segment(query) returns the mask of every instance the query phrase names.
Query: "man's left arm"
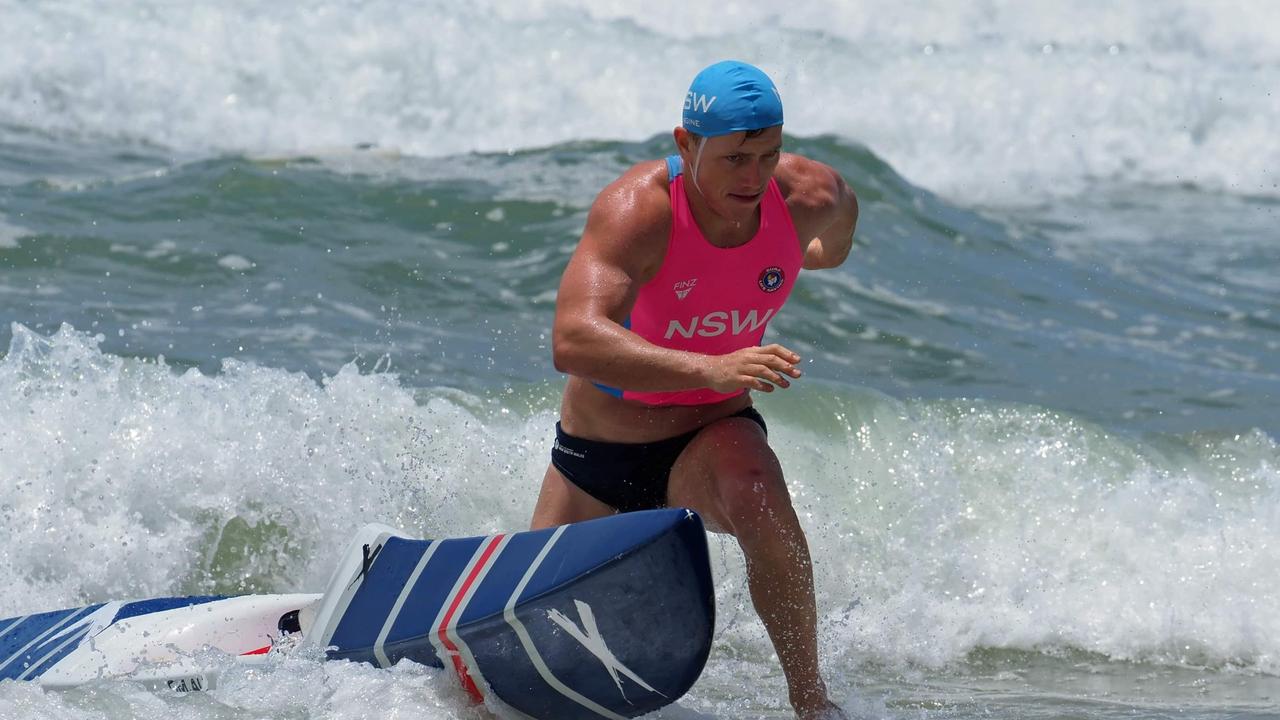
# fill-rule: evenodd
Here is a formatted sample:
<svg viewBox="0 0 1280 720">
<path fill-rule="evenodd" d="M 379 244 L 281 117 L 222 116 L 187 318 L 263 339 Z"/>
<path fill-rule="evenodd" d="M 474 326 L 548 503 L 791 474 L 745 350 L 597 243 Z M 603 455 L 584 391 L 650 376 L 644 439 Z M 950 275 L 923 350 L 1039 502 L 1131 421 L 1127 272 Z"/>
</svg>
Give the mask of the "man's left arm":
<svg viewBox="0 0 1280 720">
<path fill-rule="evenodd" d="M 858 202 L 855 193 L 835 170 L 824 164 L 811 161 L 812 165 L 806 178 L 813 186 L 810 192 L 810 210 L 813 214 L 814 224 L 810 228 L 819 228 L 805 248 L 803 269 L 833 268 L 842 264 L 849 254 L 859 213 Z"/>
</svg>

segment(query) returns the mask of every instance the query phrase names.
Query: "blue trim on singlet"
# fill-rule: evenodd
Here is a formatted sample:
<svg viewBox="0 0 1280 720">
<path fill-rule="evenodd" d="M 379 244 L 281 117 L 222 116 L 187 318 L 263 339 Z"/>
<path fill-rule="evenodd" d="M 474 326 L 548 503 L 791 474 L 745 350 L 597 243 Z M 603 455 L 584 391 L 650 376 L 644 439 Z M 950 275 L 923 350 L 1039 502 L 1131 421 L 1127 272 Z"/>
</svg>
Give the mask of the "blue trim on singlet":
<svg viewBox="0 0 1280 720">
<path fill-rule="evenodd" d="M 593 383 L 596 387 L 610 395 L 622 399 L 624 396 L 624 391 L 620 389 L 598 383 Z"/>
<path fill-rule="evenodd" d="M 620 398 L 624 398 L 624 392 L 622 389 L 616 388 L 599 383 L 593 382 L 596 387 L 613 396 Z M 629 330 L 631 326 L 631 319 L 629 315 L 622 325 L 624 328 Z"/>
<path fill-rule="evenodd" d="M 678 155 L 671 155 L 666 157 L 666 161 L 668 169 L 669 178 L 669 182 L 673 182 L 675 178 L 679 176 L 682 172 L 682 158 Z"/>
</svg>

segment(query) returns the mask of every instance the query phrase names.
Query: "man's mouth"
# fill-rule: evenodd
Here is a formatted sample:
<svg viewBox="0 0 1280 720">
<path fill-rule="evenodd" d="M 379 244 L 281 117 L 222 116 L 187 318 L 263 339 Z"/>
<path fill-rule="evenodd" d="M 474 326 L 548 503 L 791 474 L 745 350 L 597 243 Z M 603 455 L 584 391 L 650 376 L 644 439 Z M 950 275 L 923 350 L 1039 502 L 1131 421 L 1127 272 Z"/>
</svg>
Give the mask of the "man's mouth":
<svg viewBox="0 0 1280 720">
<path fill-rule="evenodd" d="M 752 203 L 760 200 L 763 195 L 763 191 L 752 193 L 729 193 L 729 197 L 737 202 Z"/>
</svg>

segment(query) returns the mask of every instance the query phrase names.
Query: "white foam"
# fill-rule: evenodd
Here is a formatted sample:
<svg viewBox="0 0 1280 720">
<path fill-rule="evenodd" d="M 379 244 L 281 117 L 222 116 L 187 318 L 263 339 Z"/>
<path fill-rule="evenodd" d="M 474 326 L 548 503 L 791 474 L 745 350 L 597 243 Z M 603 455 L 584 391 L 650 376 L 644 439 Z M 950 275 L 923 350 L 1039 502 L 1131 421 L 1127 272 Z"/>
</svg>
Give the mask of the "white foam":
<svg viewBox="0 0 1280 720">
<path fill-rule="evenodd" d="M 844 667 L 868 661 L 943 665 L 979 647 L 1088 650 L 1119 659 L 1246 668 L 1280 674 L 1280 601 L 1273 584 L 1280 565 L 1280 446 L 1262 434 L 1139 442 L 1039 408 L 941 402 L 905 405 L 871 393 L 821 392 L 760 399 L 815 557 L 825 657 Z M 421 537 L 465 536 L 526 527 L 546 463 L 555 401 L 493 400 L 445 389 L 409 391 L 391 374 L 361 374 L 351 365 L 319 384 L 304 375 L 228 360 L 216 377 L 101 353 L 95 339 L 66 327 L 47 338 L 15 324 L 11 346 L 0 368 L 0 519 L 10 530 L 0 562 L 0 617 L 108 599 L 207 591 L 213 553 L 233 551 L 237 532 L 276 533 L 251 556 L 223 562 L 221 583 L 255 577 L 255 590 L 314 591 L 327 579 L 333 554 L 365 522 L 384 522 Z M 722 642 L 763 669 L 773 652 L 745 593 L 745 571 L 735 543 L 721 538 L 713 544 Z"/>
<path fill-rule="evenodd" d="M 218 260 L 218 265 L 229 270 L 240 272 L 251 269 L 255 266 L 255 263 L 242 256 L 235 254 L 229 254 L 222 257 Z"/>
<path fill-rule="evenodd" d="M 1097 177 L 1135 182 L 1192 183 L 1236 193 L 1280 195 L 1280 137 L 1271 124 L 1280 105 L 1280 8 L 1268 0 L 1247 0 L 1224 7 L 1187 0 L 1140 5 L 1052 0 L 1030 4 L 1007 1 L 916 6 L 885 0 L 843 4 L 808 2 L 695 7 L 673 0 L 649 2 L 428 3 L 408 6 L 387 1 L 310 9 L 234 1 L 147 9 L 44 6 L 1 0 L 0 122 L 76 134 L 136 138 L 186 151 L 231 151 L 279 155 L 365 143 L 426 156 L 534 147 L 583 138 L 639 139 L 665 132 L 678 122 L 681 99 L 693 71 L 710 61 L 732 55 L 756 62 L 774 75 L 787 101 L 788 130 L 801 135 L 832 133 L 864 143 L 919 185 L 966 198 L 1004 202 L 1078 192 Z"/>
<path fill-rule="evenodd" d="M 33 234 L 31 230 L 12 223 L 4 214 L 0 213 L 0 249 L 13 249 L 19 247 L 19 240 Z"/>
<path fill-rule="evenodd" d="M 831 434 L 782 434 L 777 444 L 797 449 L 785 461 L 793 477 L 810 478 L 796 502 L 814 527 L 828 530 L 827 540 L 814 543 L 828 639 L 846 659 L 944 665 L 980 647 L 1046 650 L 1077 648 L 1119 659 L 1194 666 L 1236 665 L 1272 674 L 1280 671 L 1280 596 L 1265 588 L 1280 567 L 1280 445 L 1261 433 L 1153 444 L 1114 435 L 1070 417 L 1031 408 L 936 402 L 925 405 L 829 403 Z M 832 435 L 846 437 L 844 446 L 830 444 Z"/>
<path fill-rule="evenodd" d="M 277 553 L 246 560 L 245 575 L 266 574 L 270 589 L 318 588 L 329 574 L 331 553 L 363 522 L 377 520 L 426 536 L 474 534 L 526 526 L 545 459 L 539 451 L 550 418 L 514 418 L 481 401 L 446 392 L 422 406 L 390 375 L 361 375 L 351 365 L 319 385 L 306 376 L 229 360 L 215 378 L 193 370 L 179 374 L 164 365 L 101 354 L 96 340 L 66 327 L 47 339 L 15 323 L 10 349 L 0 366 L 0 512 L 7 527 L 15 528 L 0 559 L 0 573 L 13 580 L 0 589 L 0 615 L 13 615 L 108 599 L 208 591 L 201 583 L 217 538 L 229 527 L 287 528 L 288 540 Z"/>
</svg>

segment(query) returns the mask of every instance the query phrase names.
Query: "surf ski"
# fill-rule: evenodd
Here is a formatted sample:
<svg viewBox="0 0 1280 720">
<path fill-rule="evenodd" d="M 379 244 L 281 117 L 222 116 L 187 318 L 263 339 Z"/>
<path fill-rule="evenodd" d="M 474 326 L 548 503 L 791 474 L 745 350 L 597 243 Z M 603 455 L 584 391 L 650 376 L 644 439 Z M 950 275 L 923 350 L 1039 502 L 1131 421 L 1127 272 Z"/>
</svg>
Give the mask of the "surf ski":
<svg viewBox="0 0 1280 720">
<path fill-rule="evenodd" d="M 387 526 L 367 525 L 350 541 L 323 593 L 181 597 L 112 602 L 0 620 L 0 679 L 33 681 L 49 688 L 69 688 L 99 679 L 122 678 L 183 692 L 213 689 L 228 655 L 243 663 L 262 662 L 272 654 L 317 647 L 327 659 L 358 661 L 386 668 L 404 659 L 446 669 L 477 703 L 490 698 L 534 719 L 632 718 L 674 702 L 694 684 L 706 661 L 714 628 L 714 603 L 705 532 L 697 514 L 682 508 L 624 514 L 542 530 L 443 540 L 412 539 Z"/>
</svg>

